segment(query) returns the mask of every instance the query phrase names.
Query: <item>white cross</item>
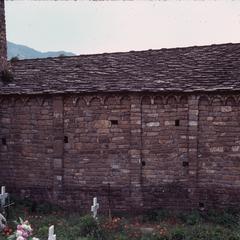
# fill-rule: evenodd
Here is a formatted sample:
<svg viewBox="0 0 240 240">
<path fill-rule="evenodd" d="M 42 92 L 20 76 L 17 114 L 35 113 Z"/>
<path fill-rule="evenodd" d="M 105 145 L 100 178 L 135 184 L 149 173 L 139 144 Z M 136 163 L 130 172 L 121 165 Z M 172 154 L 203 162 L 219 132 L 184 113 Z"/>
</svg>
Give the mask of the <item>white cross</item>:
<svg viewBox="0 0 240 240">
<path fill-rule="evenodd" d="M 1 189 L 0 199 L 1 201 L 1 207 L 3 208 L 5 206 L 6 200 L 8 196 L 8 193 L 6 193 L 5 186 L 2 186 Z"/>
<path fill-rule="evenodd" d="M 49 227 L 49 231 L 48 240 L 56 240 L 56 234 L 54 234 L 54 225 L 53 225 Z"/>
<path fill-rule="evenodd" d="M 94 197 L 93 200 L 93 205 L 91 206 L 91 210 L 93 213 L 93 218 L 96 219 L 97 219 L 97 212 L 99 208 L 99 203 L 97 203 L 97 197 Z"/>
</svg>

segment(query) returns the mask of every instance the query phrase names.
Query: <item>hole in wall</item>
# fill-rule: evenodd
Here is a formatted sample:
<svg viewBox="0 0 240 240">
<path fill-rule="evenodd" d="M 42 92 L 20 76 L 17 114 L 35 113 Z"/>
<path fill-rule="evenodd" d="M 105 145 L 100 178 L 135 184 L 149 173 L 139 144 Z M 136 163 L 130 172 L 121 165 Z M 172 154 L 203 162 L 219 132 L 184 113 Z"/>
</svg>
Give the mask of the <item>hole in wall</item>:
<svg viewBox="0 0 240 240">
<path fill-rule="evenodd" d="M 146 164 L 146 162 L 145 161 L 141 161 L 142 166 L 145 166 Z"/>
<path fill-rule="evenodd" d="M 110 120 L 112 126 L 113 125 L 118 125 L 118 120 Z"/>
<path fill-rule="evenodd" d="M 185 161 L 183 161 L 182 164 L 183 167 L 188 167 L 189 166 L 189 162 Z"/>
<path fill-rule="evenodd" d="M 180 126 L 180 121 L 181 120 L 177 119 L 175 121 L 175 126 Z"/>
<path fill-rule="evenodd" d="M 66 136 L 64 136 L 64 143 L 68 143 L 68 137 Z"/>
<path fill-rule="evenodd" d="M 7 145 L 7 142 L 5 137 L 3 137 L 2 140 L 2 145 Z"/>
<path fill-rule="evenodd" d="M 204 203 L 203 202 L 199 202 L 199 208 L 204 208 Z"/>
</svg>

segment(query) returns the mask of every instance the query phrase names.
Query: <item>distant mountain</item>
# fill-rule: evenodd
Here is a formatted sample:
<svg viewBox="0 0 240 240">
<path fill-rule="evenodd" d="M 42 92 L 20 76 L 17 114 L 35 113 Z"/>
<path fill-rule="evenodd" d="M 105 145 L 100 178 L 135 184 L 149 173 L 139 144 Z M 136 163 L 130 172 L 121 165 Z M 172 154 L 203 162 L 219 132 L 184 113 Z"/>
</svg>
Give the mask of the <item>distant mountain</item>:
<svg viewBox="0 0 240 240">
<path fill-rule="evenodd" d="M 76 55 L 70 52 L 60 51 L 53 52 L 55 51 L 45 52 L 41 52 L 23 45 L 16 44 L 11 42 L 7 42 L 8 58 L 9 59 L 14 58 L 12 57 L 17 57 L 20 59 L 29 59 L 38 58 L 57 57 L 62 55 L 67 56 L 73 56 Z"/>
</svg>

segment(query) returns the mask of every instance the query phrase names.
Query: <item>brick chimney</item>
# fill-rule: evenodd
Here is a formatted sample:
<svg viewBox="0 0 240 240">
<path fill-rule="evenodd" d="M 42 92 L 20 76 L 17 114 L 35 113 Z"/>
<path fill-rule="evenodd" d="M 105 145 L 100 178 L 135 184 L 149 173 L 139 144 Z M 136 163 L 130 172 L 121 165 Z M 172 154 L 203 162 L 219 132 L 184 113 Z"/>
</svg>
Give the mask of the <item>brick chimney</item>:
<svg viewBox="0 0 240 240">
<path fill-rule="evenodd" d="M 0 72 L 2 72 L 7 66 L 7 51 L 6 34 L 5 17 L 5 11 L 4 4 L 4 0 L 0 0 Z"/>
</svg>

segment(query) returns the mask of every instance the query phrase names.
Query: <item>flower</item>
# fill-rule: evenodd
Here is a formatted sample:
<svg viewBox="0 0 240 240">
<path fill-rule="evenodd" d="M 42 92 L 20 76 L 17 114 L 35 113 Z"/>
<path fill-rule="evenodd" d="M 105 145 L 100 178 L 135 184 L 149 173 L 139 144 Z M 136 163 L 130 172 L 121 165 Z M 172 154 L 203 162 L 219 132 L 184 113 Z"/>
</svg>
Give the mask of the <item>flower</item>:
<svg viewBox="0 0 240 240">
<path fill-rule="evenodd" d="M 17 226 L 17 230 L 9 237 L 9 239 L 24 240 L 29 240 L 29 237 L 32 236 L 33 229 L 32 228 L 30 224 L 27 220 L 25 221 L 24 221 L 20 218 L 19 217 L 20 222 Z M 40 239 L 34 238 L 32 239 L 38 240 Z"/>
<path fill-rule="evenodd" d="M 18 236 L 16 240 L 26 240 L 24 237 L 20 236 L 19 237 Z"/>
</svg>

